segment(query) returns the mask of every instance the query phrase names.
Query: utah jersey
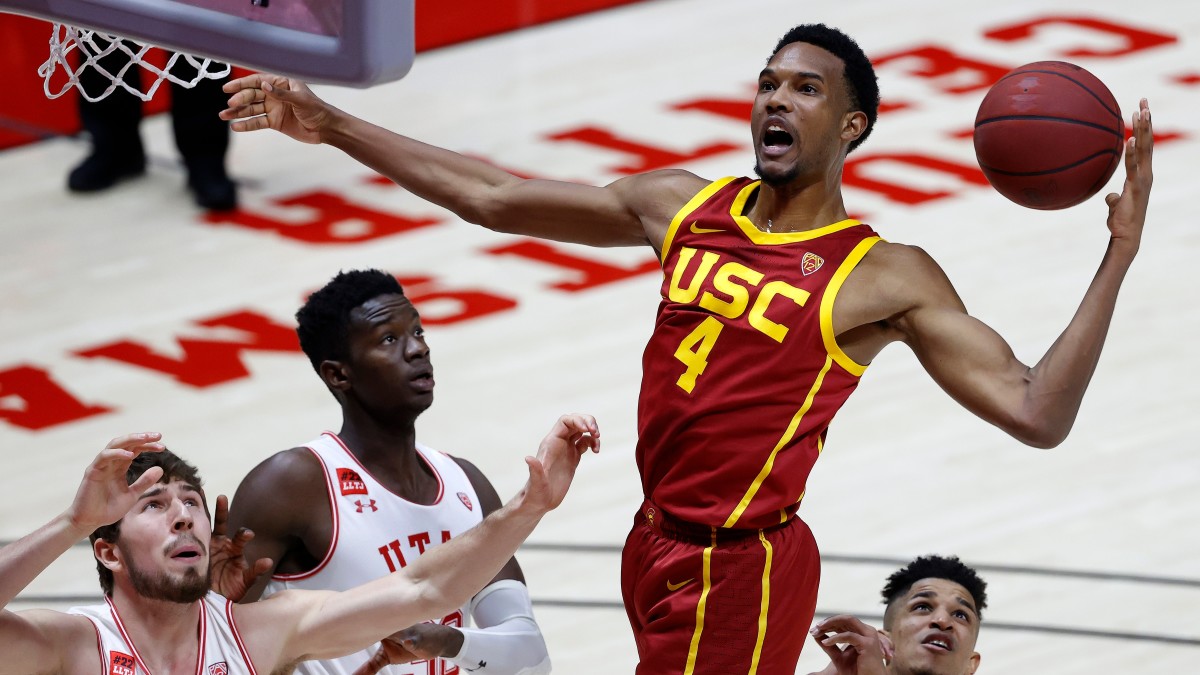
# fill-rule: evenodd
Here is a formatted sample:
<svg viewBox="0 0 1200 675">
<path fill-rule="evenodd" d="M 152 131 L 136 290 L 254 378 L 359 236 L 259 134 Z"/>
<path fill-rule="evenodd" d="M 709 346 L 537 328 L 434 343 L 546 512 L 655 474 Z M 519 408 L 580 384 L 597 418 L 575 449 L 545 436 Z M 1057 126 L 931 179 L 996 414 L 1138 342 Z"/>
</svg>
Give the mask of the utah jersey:
<svg viewBox="0 0 1200 675">
<path fill-rule="evenodd" d="M 454 458 L 417 444 L 418 455 L 439 481 L 439 491 L 433 504 L 425 505 L 410 502 L 392 493 L 369 474 L 335 434 L 328 432 L 306 446 L 320 461 L 325 474 L 333 524 L 330 548 L 315 569 L 302 574 L 274 575 L 264 590 L 263 598 L 285 589 L 347 590 L 400 569 L 427 550 L 463 533 L 482 521 L 482 507 L 469 478 Z M 376 646 L 339 659 L 301 662 L 294 672 L 304 675 L 351 675 L 377 650 Z M 439 659 L 433 664 L 421 661 L 384 668 L 381 672 L 391 675 L 457 674 L 458 668 L 450 662 Z M 468 622 L 468 610 L 465 606 L 441 620 L 442 624 L 461 627 Z"/>
<path fill-rule="evenodd" d="M 214 592 L 209 592 L 199 603 L 201 607 L 198 637 L 198 658 L 194 675 L 255 675 L 256 671 L 247 654 L 232 616 L 233 603 Z M 103 675 L 153 675 L 143 662 L 138 650 L 128 635 L 117 609 L 107 597 L 106 604 L 71 608 L 67 613 L 82 616 L 90 620 L 97 632 Z"/>
<path fill-rule="evenodd" d="M 820 452 L 831 419 L 857 385 L 865 367 L 851 360 L 838 346 L 832 328 L 832 309 L 839 287 L 879 238 L 870 227 L 850 219 L 809 231 L 774 234 L 760 231 L 745 215 L 746 204 L 760 184 L 747 178 L 724 178 L 704 188 L 674 217 L 662 246 L 661 258 L 664 274 L 656 325 L 643 357 L 643 378 L 639 402 L 637 459 L 646 496 L 673 517 L 706 526 L 757 529 L 779 524 L 795 512 L 809 473 Z"/>
</svg>

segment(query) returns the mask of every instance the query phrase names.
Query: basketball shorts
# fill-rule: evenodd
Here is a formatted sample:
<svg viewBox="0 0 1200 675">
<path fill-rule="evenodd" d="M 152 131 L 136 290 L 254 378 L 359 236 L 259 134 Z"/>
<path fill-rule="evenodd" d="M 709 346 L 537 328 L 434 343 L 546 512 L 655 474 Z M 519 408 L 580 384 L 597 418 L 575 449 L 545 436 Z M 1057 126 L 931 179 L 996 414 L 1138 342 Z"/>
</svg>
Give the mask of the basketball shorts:
<svg viewBox="0 0 1200 675">
<path fill-rule="evenodd" d="M 774 675 L 794 672 L 814 616 L 820 572 L 819 552 L 809 528 L 798 516 L 767 530 L 729 530 L 676 521 L 647 500 L 638 513 L 622 554 L 622 594 L 639 653 L 638 675 L 726 675 L 751 674 Z"/>
</svg>

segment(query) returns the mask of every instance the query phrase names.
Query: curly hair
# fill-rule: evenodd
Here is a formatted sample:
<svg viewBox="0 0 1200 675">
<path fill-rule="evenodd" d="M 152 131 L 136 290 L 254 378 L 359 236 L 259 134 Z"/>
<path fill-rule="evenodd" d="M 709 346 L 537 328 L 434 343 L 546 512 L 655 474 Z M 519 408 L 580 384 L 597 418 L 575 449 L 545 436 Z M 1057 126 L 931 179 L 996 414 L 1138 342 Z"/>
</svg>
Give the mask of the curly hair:
<svg viewBox="0 0 1200 675">
<path fill-rule="evenodd" d="M 319 372 L 321 362 L 328 360 L 343 360 L 348 357 L 348 340 L 351 311 L 375 297 L 392 294 L 404 295 L 404 291 L 394 276 L 376 269 L 341 271 L 323 287 L 310 295 L 305 303 L 296 313 L 297 332 L 302 349 L 309 359 L 314 369 Z"/>
<path fill-rule="evenodd" d="M 861 110 L 867 117 L 867 125 L 862 134 L 850 144 L 849 151 L 856 149 L 870 134 L 877 120 L 880 101 L 878 81 L 871 62 L 856 41 L 838 29 L 820 23 L 798 25 L 786 33 L 778 42 L 771 58 L 788 45 L 800 42 L 814 45 L 832 53 L 844 62 L 844 80 L 850 100 L 851 110 Z"/>
<path fill-rule="evenodd" d="M 982 621 L 982 612 L 987 603 L 986 592 L 986 584 L 974 569 L 961 562 L 957 556 L 947 557 L 931 555 L 918 557 L 891 575 L 882 591 L 883 603 L 888 606 L 885 615 L 885 624 L 890 624 L 893 603 L 906 595 L 915 583 L 923 579 L 933 578 L 947 580 L 958 584 L 965 588 L 975 601 L 977 614 Z"/>
</svg>

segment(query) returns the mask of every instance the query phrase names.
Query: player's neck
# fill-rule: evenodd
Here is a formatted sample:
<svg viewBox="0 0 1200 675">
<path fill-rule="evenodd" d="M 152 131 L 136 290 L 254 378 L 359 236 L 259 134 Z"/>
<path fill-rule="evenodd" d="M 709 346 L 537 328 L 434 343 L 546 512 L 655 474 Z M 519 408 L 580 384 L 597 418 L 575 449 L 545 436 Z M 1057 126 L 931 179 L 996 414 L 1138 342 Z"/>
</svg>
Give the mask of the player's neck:
<svg viewBox="0 0 1200 675">
<path fill-rule="evenodd" d="M 437 480 L 430 472 L 427 465 L 419 457 L 415 447 L 415 426 L 411 423 L 386 428 L 376 424 L 357 424 L 348 417 L 338 435 L 350 451 L 376 479 L 392 492 L 410 501 L 425 504 L 432 485 L 436 486 Z"/>
<path fill-rule="evenodd" d="M 125 589 L 118 585 L 114 590 L 112 601 L 124 630 L 146 666 L 156 675 L 172 675 L 177 673 L 194 674 L 196 667 L 200 616 L 202 609 L 202 602 L 182 603 L 146 598 L 129 589 Z"/>
<path fill-rule="evenodd" d="M 848 217 L 840 190 L 823 183 L 804 184 L 794 183 L 776 186 L 763 183 L 755 192 L 745 214 L 762 230 L 777 233 L 812 230 L 844 220 Z"/>
</svg>

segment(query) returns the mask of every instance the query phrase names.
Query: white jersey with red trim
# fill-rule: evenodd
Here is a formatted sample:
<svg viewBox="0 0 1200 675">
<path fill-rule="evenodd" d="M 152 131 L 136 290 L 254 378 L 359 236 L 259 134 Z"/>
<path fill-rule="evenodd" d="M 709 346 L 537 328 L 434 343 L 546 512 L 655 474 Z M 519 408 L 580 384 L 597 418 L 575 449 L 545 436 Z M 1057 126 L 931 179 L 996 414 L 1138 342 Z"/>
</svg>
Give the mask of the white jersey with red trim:
<svg viewBox="0 0 1200 675">
<path fill-rule="evenodd" d="M 431 505 L 417 504 L 401 498 L 381 485 L 358 461 L 335 434 L 327 432 L 306 446 L 319 459 L 324 470 L 333 517 L 333 531 L 331 545 L 321 562 L 311 571 L 299 574 L 273 576 L 264 591 L 263 598 L 285 589 L 302 589 L 343 591 L 384 576 L 403 567 L 430 548 L 461 534 L 482 521 L 482 508 L 471 481 L 458 463 L 448 455 L 417 444 L 418 455 L 439 481 L 439 493 Z M 378 648 L 374 645 L 366 650 L 335 660 L 301 662 L 295 672 L 301 675 L 352 675 Z M 390 675 L 451 675 L 459 669 L 448 661 L 437 659 L 387 667 L 380 672 Z M 464 606 L 441 620 L 442 624 L 460 627 L 467 625 L 469 620 L 468 606 Z"/>
<path fill-rule="evenodd" d="M 195 675 L 256 675 L 256 671 L 244 649 L 241 637 L 232 618 L 233 603 L 213 592 L 209 592 L 200 603 L 201 609 L 198 636 L 199 647 Z M 106 604 L 71 608 L 67 613 L 85 617 L 91 621 L 97 633 L 103 675 L 154 675 L 142 660 L 137 648 L 129 637 L 119 613 L 110 600 L 106 598 Z"/>
</svg>

